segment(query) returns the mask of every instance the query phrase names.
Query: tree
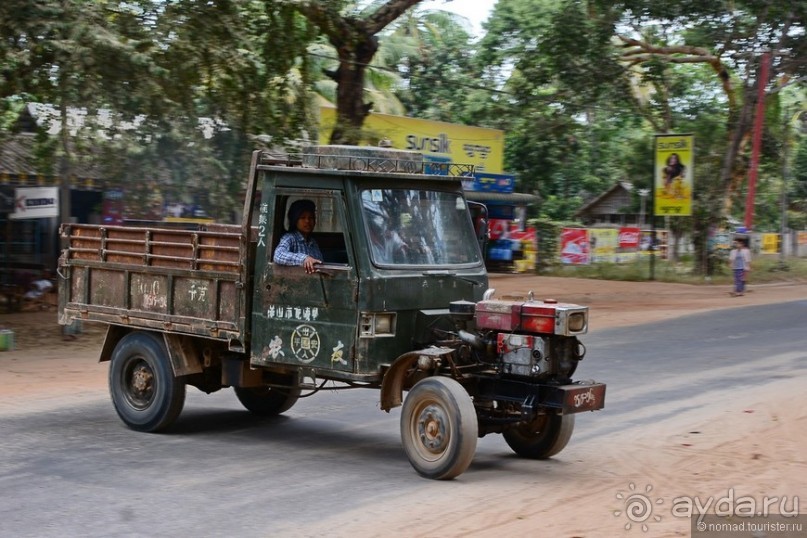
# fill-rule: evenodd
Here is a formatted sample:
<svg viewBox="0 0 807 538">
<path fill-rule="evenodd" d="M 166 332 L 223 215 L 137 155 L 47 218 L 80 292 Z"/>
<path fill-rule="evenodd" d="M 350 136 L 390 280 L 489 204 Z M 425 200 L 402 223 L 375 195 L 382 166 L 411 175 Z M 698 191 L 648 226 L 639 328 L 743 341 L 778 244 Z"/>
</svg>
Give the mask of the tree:
<svg viewBox="0 0 807 538">
<path fill-rule="evenodd" d="M 336 70 L 326 74 L 337 83 L 336 107 L 337 111 L 337 120 L 329 142 L 333 144 L 358 144 L 361 139 L 361 130 L 364 120 L 372 108 L 372 103 L 366 103 L 364 99 L 364 88 L 367 68 L 379 48 L 378 33 L 421 0 L 389 0 L 385 2 L 374 2 L 364 10 L 364 14 L 343 14 L 340 9 L 344 7 L 344 2 L 334 0 L 326 1 L 300 0 L 294 4 L 301 13 L 327 37 L 336 50 L 339 60 L 339 64 Z"/>
<path fill-rule="evenodd" d="M 398 95 L 405 106 L 408 114 L 419 118 L 458 123 L 474 123 L 475 119 L 466 112 L 469 92 L 478 90 L 473 82 L 476 78 L 473 57 L 475 50 L 471 37 L 460 16 L 441 10 L 424 11 L 416 9 L 410 11 L 396 22 L 392 31 L 385 34 L 383 44 L 385 48 L 388 43 L 409 43 L 408 47 L 404 46 L 396 47 L 400 51 L 390 64 L 399 69 L 404 83 L 397 88 Z"/>
<path fill-rule="evenodd" d="M 202 2 L 185 0 L 167 3 L 138 0 L 120 2 L 109 0 L 11 0 L 0 4 L 0 120 L 5 125 L 24 102 L 56 105 L 60 128 L 58 138 L 42 137 L 43 171 L 56 169 L 63 180 L 63 202 L 68 202 L 70 170 L 79 157 L 100 167 L 109 187 L 125 185 L 131 191 L 139 189 L 146 192 L 158 184 L 161 191 L 185 197 L 189 193 L 205 197 L 223 217 L 239 205 L 252 147 L 279 146 L 312 125 L 306 47 L 316 35 L 303 17 L 291 6 L 264 0 Z M 72 121 L 79 111 L 83 121 Z"/>
<path fill-rule="evenodd" d="M 498 3 L 486 25 L 487 33 L 482 40 L 476 60 L 482 82 L 496 91 L 487 93 L 487 102 L 480 106 L 478 102 L 469 105 L 486 124 L 507 131 L 506 160 L 509 169 L 519 176 L 519 190 L 537 193 L 543 200 L 541 211 L 543 216 L 564 220 L 570 220 L 585 198 L 610 188 L 616 181 L 625 179 L 621 172 L 624 154 L 619 145 L 629 138 L 635 122 L 626 106 L 619 77 L 622 70 L 611 54 L 611 30 L 606 21 L 590 17 L 586 4 L 573 1 L 522 0 Z"/>
<path fill-rule="evenodd" d="M 179 193 L 191 191 L 197 193 L 217 216 L 224 217 L 240 206 L 250 151 L 257 147 L 280 147 L 314 125 L 309 100 L 305 49 L 315 36 L 304 20 L 291 6 L 261 0 L 205 2 L 181 0 L 167 5 L 154 24 L 154 43 L 160 54 L 155 58 L 159 68 L 158 84 L 160 92 L 156 100 L 160 108 L 149 118 L 148 129 L 152 133 L 153 147 L 144 153 L 171 174 L 169 188 Z M 142 148 L 134 146 L 138 159 L 143 155 Z M 200 133 L 202 123 L 209 131 L 205 137 Z"/>
<path fill-rule="evenodd" d="M 103 0 L 88 1 L 74 0 L 38 0 L 34 2 L 10 0 L 0 6 L 0 28 L 2 60 L 0 86 L 0 96 L 8 103 L 27 95 L 38 102 L 54 104 L 58 111 L 58 144 L 46 154 L 56 156 L 43 164 L 45 170 L 55 167 L 61 180 L 61 214 L 64 221 L 70 218 L 70 182 L 75 159 L 90 147 L 95 134 L 91 129 L 82 129 L 74 114 L 90 105 L 97 107 L 114 104 L 124 109 L 130 94 L 137 94 L 140 81 L 149 78 L 143 76 L 144 56 L 140 47 L 144 38 L 143 28 L 130 24 L 129 12 Z M 136 9 L 137 3 L 133 2 L 128 8 Z"/>
<path fill-rule="evenodd" d="M 567 218 L 590 186 L 601 191 L 614 180 L 628 177 L 638 184 L 650 181 L 648 143 L 633 143 L 641 138 L 652 139 L 652 134 L 676 131 L 696 132 L 698 148 L 695 216 L 675 221 L 681 230 L 692 223 L 697 252 L 705 252 L 710 231 L 725 222 L 733 193 L 738 192 L 747 169 L 745 155 L 754 108 L 760 52 L 769 51 L 773 58 L 773 75 L 767 87 L 773 112 L 777 106 L 776 91 L 807 77 L 807 43 L 804 39 L 807 4 L 754 0 L 716 2 L 625 0 L 618 2 L 566 0 L 559 4 L 545 0 L 514 0 L 497 4 L 480 54 L 486 79 L 508 90 L 509 96 L 491 98 L 489 118 L 508 130 L 508 163 L 527 164 L 523 172 L 542 179 L 536 184 L 544 199 L 558 201 L 552 207 Z M 763 148 L 768 170 L 772 161 L 778 159 L 776 143 L 767 143 Z M 645 170 L 609 156 L 614 151 L 630 154 Z M 608 123 L 618 122 L 631 132 L 608 131 Z M 708 257 L 702 257 L 700 269 L 709 272 Z M 607 181 L 599 186 L 591 179 L 595 173 Z M 588 166 L 568 165 L 588 161 Z M 644 154 L 635 152 L 644 145 Z"/>
<path fill-rule="evenodd" d="M 696 213 L 694 222 L 696 250 L 705 253 L 709 230 L 722 226 L 730 211 L 732 194 L 738 191 L 747 171 L 747 160 L 740 158 L 746 151 L 760 84 L 781 86 L 784 81 L 807 77 L 807 44 L 802 37 L 807 27 L 807 6 L 803 3 L 779 3 L 771 0 L 703 3 L 682 0 L 675 2 L 656 2 L 652 0 L 628 0 L 619 4 L 625 11 L 622 27 L 632 30 L 618 34 L 625 47 L 620 59 L 633 68 L 640 67 L 646 75 L 665 70 L 671 65 L 703 64 L 709 66 L 714 74 L 712 86 L 721 89 L 725 104 L 725 143 L 719 168 L 709 164 L 716 180 L 699 199 L 708 205 Z M 773 57 L 769 81 L 760 81 L 760 63 L 766 52 Z M 703 256 L 698 269 L 711 273 L 711 258 Z M 671 109 L 667 107 L 667 121 L 657 127 L 672 129 Z M 708 176 L 699 173 L 698 179 L 708 181 Z"/>
<path fill-rule="evenodd" d="M 797 146 L 792 163 L 792 177 L 794 182 L 792 203 L 793 207 L 803 213 L 807 213 L 807 137 L 803 137 Z"/>
</svg>

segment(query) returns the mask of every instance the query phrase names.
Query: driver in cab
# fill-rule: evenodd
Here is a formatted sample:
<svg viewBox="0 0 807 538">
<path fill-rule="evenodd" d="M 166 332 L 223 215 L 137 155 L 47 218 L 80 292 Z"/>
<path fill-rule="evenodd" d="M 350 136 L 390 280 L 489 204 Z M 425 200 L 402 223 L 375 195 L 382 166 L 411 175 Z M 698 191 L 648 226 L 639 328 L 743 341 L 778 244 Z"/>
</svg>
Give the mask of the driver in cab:
<svg viewBox="0 0 807 538">
<path fill-rule="evenodd" d="M 293 202 L 288 211 L 289 231 L 283 235 L 274 253 L 273 260 L 275 264 L 290 266 L 302 266 L 308 274 L 316 272 L 316 265 L 322 263 L 323 255 L 316 241 L 312 236 L 316 223 L 316 206 L 313 201 L 304 199 Z"/>
</svg>

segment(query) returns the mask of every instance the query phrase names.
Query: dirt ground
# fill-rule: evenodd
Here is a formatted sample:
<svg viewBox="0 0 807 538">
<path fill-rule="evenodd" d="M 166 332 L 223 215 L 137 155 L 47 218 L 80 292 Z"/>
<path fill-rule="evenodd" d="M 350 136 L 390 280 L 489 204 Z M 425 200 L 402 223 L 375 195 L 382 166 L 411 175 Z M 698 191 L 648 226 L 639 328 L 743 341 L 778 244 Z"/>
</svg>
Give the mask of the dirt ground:
<svg viewBox="0 0 807 538">
<path fill-rule="evenodd" d="M 452 492 L 453 506 L 463 506 L 462 511 L 443 513 L 436 524 L 430 503 L 404 496 L 371 520 L 349 513 L 323 523 L 323 533 L 351 521 L 351 536 L 390 536 L 389 529 L 398 529 L 400 536 L 536 536 L 583 537 L 635 535 L 656 536 L 690 536 L 688 520 L 669 516 L 669 500 L 664 518 L 632 522 L 619 512 L 627 510 L 626 498 L 637 493 L 651 500 L 661 491 L 685 495 L 726 495 L 726 483 L 750 495 L 803 496 L 807 506 L 807 407 L 804 379 L 790 379 L 750 390 L 741 403 L 731 394 L 641 431 L 622 433 L 616 446 L 631 446 L 630 454 L 609 448 L 607 435 L 603 443 L 589 443 L 565 457 L 566 451 L 556 458 L 573 479 L 586 468 L 585 489 L 574 480 L 559 480 L 551 498 L 536 504 L 529 488 L 507 484 L 489 476 L 469 489 L 458 488 Z M 533 292 L 536 298 L 587 305 L 591 308 L 590 331 L 667 319 L 702 311 L 772 303 L 807 298 L 807 283 L 752 285 L 744 297 L 731 297 L 727 286 L 691 285 L 650 282 L 638 283 L 501 274 L 490 277 L 497 297 Z M 14 330 L 17 349 L 0 353 L 0 414 L 49 407 L 60 397 L 89 398 L 106 388 L 106 369 L 96 363 L 104 331 L 102 326 L 86 324 L 78 338 L 65 341 L 53 310 L 0 314 L 0 327 Z M 646 533 L 641 529 L 643 523 L 653 528 Z M 543 468 L 553 475 L 552 467 Z"/>
</svg>

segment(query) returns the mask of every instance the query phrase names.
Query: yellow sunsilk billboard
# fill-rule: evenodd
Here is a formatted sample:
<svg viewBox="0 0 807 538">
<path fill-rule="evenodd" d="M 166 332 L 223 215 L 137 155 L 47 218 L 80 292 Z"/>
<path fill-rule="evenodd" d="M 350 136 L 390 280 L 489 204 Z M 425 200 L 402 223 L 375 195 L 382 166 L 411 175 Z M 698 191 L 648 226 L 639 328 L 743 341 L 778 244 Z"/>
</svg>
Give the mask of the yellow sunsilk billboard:
<svg viewBox="0 0 807 538">
<path fill-rule="evenodd" d="M 503 173 L 504 132 L 499 130 L 383 114 L 370 114 L 365 120 L 363 129 L 367 134 L 363 143 L 374 146 L 385 137 L 390 140 L 393 148 L 423 152 L 428 161 L 463 164 L 473 164 L 478 172 Z M 328 144 L 336 117 L 336 110 L 331 107 L 320 107 L 319 143 Z"/>
<path fill-rule="evenodd" d="M 693 183 L 694 155 L 694 135 L 679 135 L 655 135 L 655 183 L 654 216 L 692 216 Z"/>
</svg>

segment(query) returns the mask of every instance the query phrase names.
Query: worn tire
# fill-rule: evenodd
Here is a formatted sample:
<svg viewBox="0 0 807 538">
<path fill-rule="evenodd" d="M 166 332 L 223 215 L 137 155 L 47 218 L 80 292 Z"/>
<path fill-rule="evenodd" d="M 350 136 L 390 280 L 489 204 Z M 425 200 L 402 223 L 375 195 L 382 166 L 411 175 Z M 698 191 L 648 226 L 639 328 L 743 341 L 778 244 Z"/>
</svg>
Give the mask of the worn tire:
<svg viewBox="0 0 807 538">
<path fill-rule="evenodd" d="M 418 382 L 409 392 L 404 401 L 400 424 L 403 447 L 412 466 L 421 475 L 428 478 L 445 480 L 454 478 L 466 470 L 474 457 L 478 435 L 478 424 L 476 412 L 470 397 L 464 388 L 454 379 L 443 377 L 429 377 Z"/>
<path fill-rule="evenodd" d="M 166 429 L 177 419 L 184 404 L 186 386 L 183 381 L 175 377 L 163 341 L 158 335 L 144 332 L 132 332 L 123 337 L 116 346 L 112 354 L 109 372 L 109 386 L 111 397 L 117 413 L 124 423 L 133 430 L 148 432 L 155 432 Z"/>
<path fill-rule="evenodd" d="M 521 457 L 532 459 L 546 459 L 555 455 L 565 448 L 569 441 L 574 429 L 575 415 L 541 415 L 530 423 L 520 425 L 504 431 L 503 437 L 512 450 Z"/>
<path fill-rule="evenodd" d="M 290 409 L 298 400 L 301 392 L 299 388 L 284 389 L 275 387 L 264 386 L 260 387 L 234 387 L 235 393 L 238 399 L 245 408 L 256 415 L 265 417 L 278 415 Z M 270 380 L 270 384 L 283 385 L 291 385 L 295 381 L 293 375 L 277 375 Z"/>
</svg>

